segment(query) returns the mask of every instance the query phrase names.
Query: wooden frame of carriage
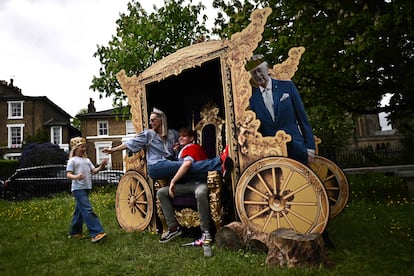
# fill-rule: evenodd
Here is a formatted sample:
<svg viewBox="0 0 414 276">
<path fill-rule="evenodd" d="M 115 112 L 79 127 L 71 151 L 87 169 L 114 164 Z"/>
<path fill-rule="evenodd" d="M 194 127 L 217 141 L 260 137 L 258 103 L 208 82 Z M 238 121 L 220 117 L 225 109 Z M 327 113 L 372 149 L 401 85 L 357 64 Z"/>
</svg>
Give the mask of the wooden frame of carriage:
<svg viewBox="0 0 414 276">
<path fill-rule="evenodd" d="M 118 73 L 117 78 L 128 98 L 131 109 L 134 127 L 138 133 L 148 126 L 148 117 L 152 107 L 156 106 L 167 114 L 169 127 L 178 128 L 183 126 L 191 120 L 192 125 L 205 119 L 212 114 L 203 114 L 199 117 L 203 107 L 214 104 L 213 118 L 222 118 L 224 127 L 219 134 L 220 148 L 228 144 L 235 167 L 231 174 L 231 196 L 237 218 L 257 230 L 269 233 L 279 228 L 290 228 L 302 233 L 323 232 L 329 219 L 340 213 L 346 205 L 349 195 L 349 187 L 346 177 L 340 168 L 328 159 L 318 156 L 310 168 L 294 160 L 287 157 L 286 143 L 292 138 L 283 131 L 278 131 L 274 137 L 263 137 L 258 130 L 260 121 L 256 119 L 255 113 L 248 109 L 251 94 L 250 75 L 245 69 L 245 63 L 252 55 L 260 40 L 267 18 L 271 12 L 270 7 L 253 11 L 251 18 L 251 22 L 242 32 L 234 34 L 230 40 L 218 40 L 206 41 L 183 48 L 159 61 L 137 76 L 127 77 L 124 71 Z M 127 171 L 118 185 L 116 200 L 116 210 L 118 222 L 122 228 L 128 231 L 141 231 L 148 228 L 155 232 L 155 190 L 158 183 L 147 176 L 144 153 L 141 152 L 125 159 Z M 286 80 L 291 79 L 296 71 L 301 56 L 305 49 L 301 46 L 290 49 L 287 59 L 282 63 L 276 65 L 269 71 L 274 78 Z M 216 227 L 221 224 L 222 206 L 210 205 L 215 209 Z M 213 197 L 221 196 L 216 192 Z M 219 185 L 212 185 L 217 189 Z"/>
</svg>

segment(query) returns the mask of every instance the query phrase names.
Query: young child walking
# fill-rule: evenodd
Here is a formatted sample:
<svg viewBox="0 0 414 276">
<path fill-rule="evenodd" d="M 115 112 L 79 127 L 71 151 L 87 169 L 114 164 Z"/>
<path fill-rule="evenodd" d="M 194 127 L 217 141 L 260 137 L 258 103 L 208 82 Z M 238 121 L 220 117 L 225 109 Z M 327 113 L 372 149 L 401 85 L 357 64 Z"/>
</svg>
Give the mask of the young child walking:
<svg viewBox="0 0 414 276">
<path fill-rule="evenodd" d="M 101 240 L 107 235 L 104 230 L 98 217 L 95 213 L 89 200 L 89 194 L 92 188 L 91 174 L 95 174 L 105 167 L 107 163 L 106 159 L 97 167 L 94 166 L 86 154 L 86 140 L 82 137 L 75 137 L 70 140 L 71 149 L 67 166 L 67 178 L 72 180 L 71 191 L 75 199 L 76 203 L 69 233 L 69 238 L 80 238 L 84 237 L 83 232 L 83 223 L 85 223 L 89 231 L 89 234 L 93 243 L 99 242 Z"/>
</svg>

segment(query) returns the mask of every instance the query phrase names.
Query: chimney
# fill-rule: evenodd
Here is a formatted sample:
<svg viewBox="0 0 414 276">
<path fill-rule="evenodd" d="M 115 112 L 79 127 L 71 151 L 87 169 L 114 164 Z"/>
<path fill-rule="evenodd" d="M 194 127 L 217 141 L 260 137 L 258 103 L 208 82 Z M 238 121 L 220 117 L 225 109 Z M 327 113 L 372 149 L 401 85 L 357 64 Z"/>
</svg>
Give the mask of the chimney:
<svg viewBox="0 0 414 276">
<path fill-rule="evenodd" d="M 95 108 L 93 99 L 91 98 L 90 97 L 90 101 L 88 105 L 88 113 L 94 113 L 96 112 L 96 108 Z"/>
<path fill-rule="evenodd" d="M 9 86 L 12 87 L 14 86 L 14 82 L 13 84 L 14 81 L 12 77 L 10 80 L 10 82 Z"/>
</svg>

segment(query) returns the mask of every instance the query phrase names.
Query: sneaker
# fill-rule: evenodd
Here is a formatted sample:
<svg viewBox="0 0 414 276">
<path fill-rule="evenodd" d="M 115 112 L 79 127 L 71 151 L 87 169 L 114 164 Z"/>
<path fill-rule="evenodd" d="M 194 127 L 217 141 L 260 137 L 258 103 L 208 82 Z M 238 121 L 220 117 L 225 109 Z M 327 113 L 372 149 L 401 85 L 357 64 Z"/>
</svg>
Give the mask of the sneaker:
<svg viewBox="0 0 414 276">
<path fill-rule="evenodd" d="M 164 235 L 163 234 L 159 240 L 160 243 L 164 243 L 168 242 L 174 238 L 174 237 L 179 236 L 182 234 L 182 231 L 180 227 L 178 226 L 174 229 L 176 230 L 169 229 Z"/>
<path fill-rule="evenodd" d="M 222 175 L 224 179 L 227 179 L 231 177 L 229 177 L 229 173 L 233 168 L 234 166 L 233 161 L 229 156 L 229 149 L 227 144 L 225 148 L 225 149 L 221 155 L 220 156 L 221 163 L 222 167 Z"/>
<path fill-rule="evenodd" d="M 87 238 L 87 236 L 83 234 L 76 234 L 70 235 L 69 233 L 68 238 L 71 239 L 83 239 Z"/>
<path fill-rule="evenodd" d="M 91 238 L 92 243 L 94 243 L 98 242 L 107 236 L 107 234 L 105 233 L 100 233 L 95 236 Z"/>
</svg>

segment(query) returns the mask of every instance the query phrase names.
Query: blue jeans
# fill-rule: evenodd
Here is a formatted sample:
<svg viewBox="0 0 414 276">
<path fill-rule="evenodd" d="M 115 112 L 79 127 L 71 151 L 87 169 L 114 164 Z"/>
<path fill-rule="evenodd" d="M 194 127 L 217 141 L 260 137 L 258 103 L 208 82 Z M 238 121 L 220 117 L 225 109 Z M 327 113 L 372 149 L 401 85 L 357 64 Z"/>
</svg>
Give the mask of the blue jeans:
<svg viewBox="0 0 414 276">
<path fill-rule="evenodd" d="M 85 223 L 89 231 L 89 236 L 93 237 L 100 233 L 104 233 L 104 230 L 99 219 L 92 209 L 92 206 L 89 200 L 89 196 L 90 190 L 86 190 L 82 189 L 83 190 L 75 190 L 72 192 L 75 199 L 76 203 L 71 225 L 69 235 L 81 234 L 83 230 L 83 223 Z"/>
<path fill-rule="evenodd" d="M 189 171 L 186 175 L 186 179 L 197 180 L 202 181 L 206 181 L 208 171 L 221 171 L 221 162 L 220 157 L 216 157 L 211 159 L 193 162 L 193 163 Z M 172 178 L 176 173 L 182 164 L 184 160 L 171 161 L 173 160 L 164 160 L 152 165 L 148 165 L 148 172 L 150 177 L 154 179 L 168 178 Z"/>
</svg>

